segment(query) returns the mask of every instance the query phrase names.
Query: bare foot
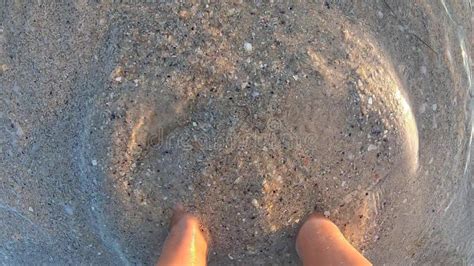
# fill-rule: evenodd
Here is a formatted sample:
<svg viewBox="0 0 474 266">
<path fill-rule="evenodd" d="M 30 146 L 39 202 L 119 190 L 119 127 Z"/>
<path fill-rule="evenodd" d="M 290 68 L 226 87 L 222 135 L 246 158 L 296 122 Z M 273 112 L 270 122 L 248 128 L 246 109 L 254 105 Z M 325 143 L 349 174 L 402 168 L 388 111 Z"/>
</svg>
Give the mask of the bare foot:
<svg viewBox="0 0 474 266">
<path fill-rule="evenodd" d="M 298 254 L 304 265 L 370 265 L 372 264 L 348 242 L 335 224 L 321 214 L 313 213 L 306 220 L 301 227 L 297 235 L 296 244 L 296 249 Z"/>
<path fill-rule="evenodd" d="M 208 243 L 205 232 L 197 217 L 191 214 L 187 213 L 181 205 L 176 205 L 171 221 L 171 227 L 170 232 L 164 244 L 161 255 L 157 263 L 158 266 L 179 265 L 206 265 L 208 247 Z"/>
</svg>

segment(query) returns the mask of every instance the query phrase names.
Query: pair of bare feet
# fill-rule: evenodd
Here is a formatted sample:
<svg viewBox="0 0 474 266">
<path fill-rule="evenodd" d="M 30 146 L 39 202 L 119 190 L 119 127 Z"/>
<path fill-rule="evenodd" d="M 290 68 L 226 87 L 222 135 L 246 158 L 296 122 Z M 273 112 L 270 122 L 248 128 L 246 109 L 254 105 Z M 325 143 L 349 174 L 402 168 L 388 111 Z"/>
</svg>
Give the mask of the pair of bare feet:
<svg viewBox="0 0 474 266">
<path fill-rule="evenodd" d="M 348 242 L 334 223 L 322 215 L 313 212 L 305 221 L 299 230 L 296 240 L 296 249 L 303 265 L 371 265 L 371 263 L 362 255 Z M 171 230 L 166 240 L 160 257 L 157 263 L 158 266 L 179 265 L 206 265 L 208 250 L 208 244 L 206 230 L 202 226 L 196 217 L 188 213 L 180 206 L 175 208 L 171 223 Z"/>
</svg>

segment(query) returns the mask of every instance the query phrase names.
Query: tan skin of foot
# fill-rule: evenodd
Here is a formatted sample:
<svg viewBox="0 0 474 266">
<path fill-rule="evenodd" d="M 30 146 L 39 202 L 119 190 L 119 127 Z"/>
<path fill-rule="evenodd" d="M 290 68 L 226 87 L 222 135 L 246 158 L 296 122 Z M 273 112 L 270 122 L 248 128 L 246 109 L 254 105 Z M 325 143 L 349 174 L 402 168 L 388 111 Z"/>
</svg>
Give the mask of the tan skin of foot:
<svg viewBox="0 0 474 266">
<path fill-rule="evenodd" d="M 321 265 L 373 265 L 352 246 L 344 237 L 336 225 L 325 217 L 319 214 L 313 213 L 306 220 L 301 227 L 297 235 L 296 242 L 296 250 L 304 266 Z M 194 216 L 186 212 L 180 205 L 175 210 L 171 222 L 171 230 L 166 240 L 160 257 L 157 263 L 158 266 L 179 265 L 206 265 L 207 261 L 208 245 L 204 231 L 198 219 Z"/>
<path fill-rule="evenodd" d="M 171 221 L 171 227 L 170 232 L 165 242 L 159 259 L 156 265 L 159 266 L 169 266 L 174 265 L 179 266 L 186 265 L 195 266 L 206 265 L 208 248 L 208 242 L 206 239 L 204 231 L 197 217 L 185 212 L 182 206 L 178 205 L 175 209 Z"/>
<path fill-rule="evenodd" d="M 296 250 L 304 266 L 321 265 L 373 265 L 349 243 L 335 224 L 321 214 L 313 213 L 308 217 L 299 230 L 296 241 Z"/>
</svg>

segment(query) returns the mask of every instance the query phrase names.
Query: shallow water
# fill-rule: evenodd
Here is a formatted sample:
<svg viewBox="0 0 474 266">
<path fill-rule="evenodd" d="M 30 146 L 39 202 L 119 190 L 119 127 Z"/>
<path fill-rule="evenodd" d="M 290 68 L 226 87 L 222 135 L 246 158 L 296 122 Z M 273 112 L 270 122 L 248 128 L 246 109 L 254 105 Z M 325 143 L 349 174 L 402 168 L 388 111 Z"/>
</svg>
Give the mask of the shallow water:
<svg viewBox="0 0 474 266">
<path fill-rule="evenodd" d="M 178 201 L 200 214 L 213 236 L 212 264 L 274 263 L 297 264 L 292 238 L 300 221 L 313 208 L 327 213 L 343 230 L 347 237 L 376 264 L 474 264 L 472 145 L 472 5 L 471 1 L 423 1 L 394 3 L 387 1 L 330 1 L 307 4 L 262 3 L 189 4 L 111 4 L 89 5 L 82 2 L 55 4 L 0 3 L 0 216 L 0 261 L 6 264 L 32 263 L 151 264 L 157 257 L 166 234 L 171 207 Z"/>
</svg>

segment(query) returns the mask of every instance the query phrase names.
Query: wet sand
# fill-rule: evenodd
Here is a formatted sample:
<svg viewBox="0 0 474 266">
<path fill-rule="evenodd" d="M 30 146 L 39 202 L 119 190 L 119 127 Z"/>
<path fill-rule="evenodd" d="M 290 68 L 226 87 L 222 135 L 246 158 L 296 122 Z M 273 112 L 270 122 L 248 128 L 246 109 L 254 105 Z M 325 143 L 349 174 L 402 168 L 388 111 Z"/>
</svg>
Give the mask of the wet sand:
<svg viewBox="0 0 474 266">
<path fill-rule="evenodd" d="M 376 264 L 468 264 L 474 262 L 472 150 L 472 20 L 469 2 L 422 1 L 393 4 L 389 1 L 327 2 L 289 4 L 257 1 L 253 3 L 191 4 L 135 3 L 131 4 L 39 3 L 32 5 L 0 3 L 0 50 L 0 219 L 0 261 L 7 264 L 23 263 L 152 264 L 158 256 L 166 234 L 173 205 L 179 202 L 201 217 L 212 235 L 210 264 L 298 264 L 293 240 L 300 221 L 312 210 L 320 211 L 336 222 L 352 243 Z"/>
</svg>

